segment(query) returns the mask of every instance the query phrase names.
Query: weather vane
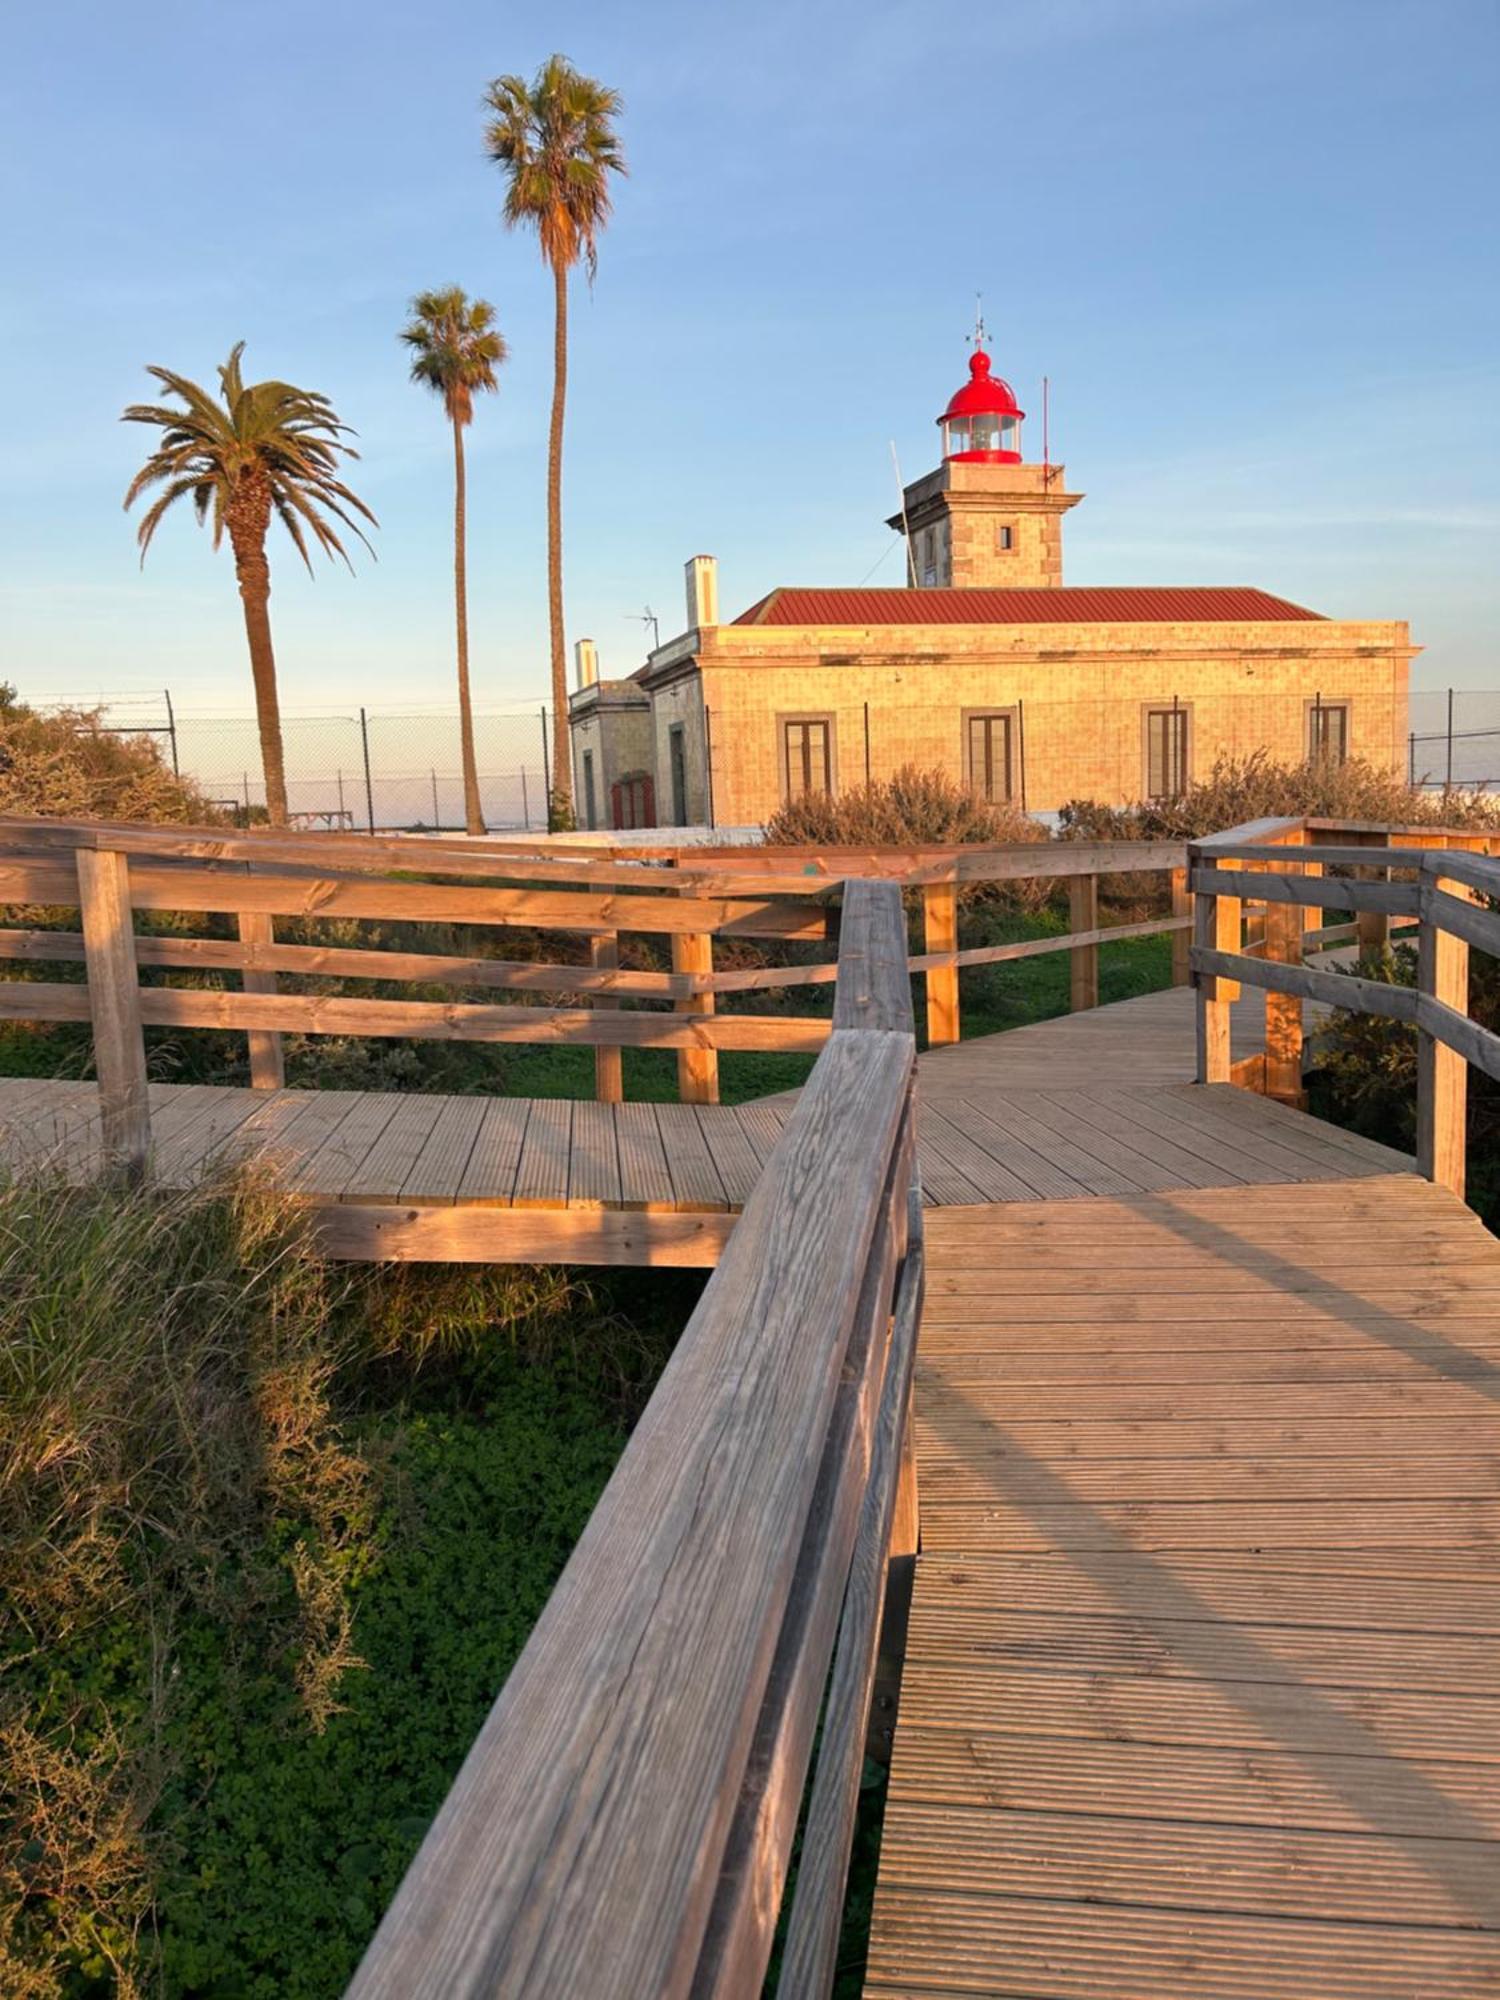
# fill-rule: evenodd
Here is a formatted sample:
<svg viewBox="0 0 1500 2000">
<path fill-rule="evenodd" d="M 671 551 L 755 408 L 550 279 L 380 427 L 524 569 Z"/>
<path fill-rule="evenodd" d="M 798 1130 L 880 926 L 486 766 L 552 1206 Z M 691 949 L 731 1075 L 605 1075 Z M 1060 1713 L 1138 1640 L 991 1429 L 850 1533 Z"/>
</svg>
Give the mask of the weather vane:
<svg viewBox="0 0 1500 2000">
<path fill-rule="evenodd" d="M 968 342 L 977 349 L 986 345 L 988 340 L 988 335 L 982 311 L 982 293 L 975 292 L 976 307 L 975 330 Z"/>
</svg>

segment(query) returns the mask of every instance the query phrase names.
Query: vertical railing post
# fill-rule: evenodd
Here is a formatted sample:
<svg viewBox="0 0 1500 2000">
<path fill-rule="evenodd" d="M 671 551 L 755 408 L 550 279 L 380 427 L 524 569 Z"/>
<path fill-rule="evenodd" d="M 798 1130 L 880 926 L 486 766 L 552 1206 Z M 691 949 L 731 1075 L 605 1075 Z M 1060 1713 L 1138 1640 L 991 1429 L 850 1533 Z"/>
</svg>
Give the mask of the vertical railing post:
<svg viewBox="0 0 1500 2000">
<path fill-rule="evenodd" d="M 1232 1064 L 1230 1006 L 1239 994 L 1238 982 L 1195 970 L 1198 1084 L 1229 1083 Z M 1240 899 L 1222 895 L 1204 884 L 1204 877 L 1211 877 L 1215 864 L 1190 852 L 1190 867 L 1198 881 L 1194 893 L 1194 943 L 1202 949 L 1238 952 L 1240 943 Z"/>
<path fill-rule="evenodd" d="M 958 968 L 951 966 L 926 971 L 927 1040 L 930 1048 L 955 1043 L 960 1039 Z M 924 927 L 924 948 L 927 954 L 957 952 L 957 879 L 926 884 L 923 893 Z"/>
<path fill-rule="evenodd" d="M 283 1039 L 279 1031 L 249 1029 L 247 1033 L 251 1084 L 254 1089 L 273 1090 L 283 1088 L 285 1081 Z M 268 912 L 252 911 L 239 913 L 237 920 L 240 943 L 248 949 L 274 945 L 274 919 Z M 242 988 L 245 993 L 273 994 L 278 990 L 275 971 L 247 969 L 242 971 Z"/>
<path fill-rule="evenodd" d="M 715 1049 L 686 1048 L 678 1050 L 678 1074 L 679 1096 L 683 1102 L 717 1103 L 719 1099 L 718 1055 Z M 674 933 L 672 937 L 673 971 L 695 975 L 711 974 L 713 969 L 713 933 Z M 682 1014 L 709 1015 L 715 1012 L 715 996 L 711 991 L 679 997 L 674 1003 L 675 1011 Z"/>
<path fill-rule="evenodd" d="M 1265 1095 L 1301 1108 L 1303 1101 L 1303 996 L 1269 989 L 1265 993 L 1265 1063 L 1262 1089 Z M 1288 902 L 1267 901 L 1263 927 L 1264 959 L 1270 963 L 1297 966 L 1303 962 L 1304 911 L 1301 905 Z M 1268 881 L 1278 876 L 1301 872 L 1301 861 L 1271 864 L 1265 869 Z"/>
<path fill-rule="evenodd" d="M 1418 1022 L 1417 1149 L 1419 1172 L 1463 1198 L 1466 1185 L 1467 1062 L 1463 1056 L 1440 1041 Z M 1468 1015 L 1469 951 L 1468 943 L 1441 927 L 1434 915 L 1435 898 L 1442 892 L 1472 901 L 1471 893 L 1463 884 L 1423 871 L 1419 886 L 1418 994 Z"/>
<path fill-rule="evenodd" d="M 145 1171 L 150 1141 L 149 1097 L 127 858 L 125 854 L 81 848 L 76 854 L 81 918 L 106 1168 L 139 1178 Z"/>
<path fill-rule="evenodd" d="M 1070 1008 L 1074 1012 L 1095 1008 L 1099 1003 L 1099 947 L 1097 943 L 1073 946 L 1070 955 Z M 1077 933 L 1092 931 L 1098 929 L 1098 874 L 1090 873 L 1070 876 L 1068 886 L 1070 932 Z"/>
<path fill-rule="evenodd" d="M 623 1048 L 616 1047 L 597 1047 L 595 1051 L 595 1084 L 597 1100 L 603 1102 L 623 1102 Z M 591 962 L 593 968 L 612 971 L 619 968 L 618 932 L 592 934 L 589 941 Z M 618 1003 L 606 994 L 596 994 L 592 1004 L 596 1010 L 616 1011 Z"/>
<path fill-rule="evenodd" d="M 1191 928 L 1185 927 L 1171 933 L 1171 982 L 1174 987 L 1187 986 L 1191 981 L 1190 955 L 1192 938 Z M 1188 873 L 1185 868 L 1170 870 L 1170 914 L 1175 918 L 1192 917 L 1192 901 L 1188 889 Z"/>
<path fill-rule="evenodd" d="M 1390 934 L 1390 915 L 1384 911 L 1366 910 L 1355 912 L 1358 954 L 1361 958 L 1381 955 L 1388 946 Z M 1381 846 L 1386 845 L 1389 837 L 1383 833 L 1357 836 L 1355 844 Z M 1379 879 L 1389 881 L 1389 869 L 1381 872 Z"/>
</svg>

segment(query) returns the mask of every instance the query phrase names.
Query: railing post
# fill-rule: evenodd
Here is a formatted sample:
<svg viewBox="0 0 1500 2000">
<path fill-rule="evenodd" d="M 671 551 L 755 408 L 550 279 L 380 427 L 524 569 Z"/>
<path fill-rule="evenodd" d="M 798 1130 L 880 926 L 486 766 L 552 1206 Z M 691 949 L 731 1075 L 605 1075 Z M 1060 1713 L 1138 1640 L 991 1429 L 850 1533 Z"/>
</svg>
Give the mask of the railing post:
<svg viewBox="0 0 1500 2000">
<path fill-rule="evenodd" d="M 1302 1078 L 1303 1048 L 1303 1001 L 1301 995 L 1267 989 L 1265 996 L 1265 1041 L 1264 1094 L 1301 1109 L 1304 1097 Z M 1304 908 L 1297 904 L 1271 901 L 1266 904 L 1263 931 L 1265 961 L 1278 964 L 1301 965 L 1303 957 Z M 1274 864 L 1266 869 L 1267 879 L 1299 870 L 1298 864 Z"/>
<path fill-rule="evenodd" d="M 678 1053 L 678 1082 L 680 1099 L 684 1102 L 717 1103 L 719 1098 L 718 1053 L 712 1049 L 680 1049 Z M 678 973 L 709 974 L 713 969 L 713 933 L 674 933 L 672 937 L 673 970 Z M 709 992 L 681 997 L 675 1003 L 675 1012 L 688 1014 L 707 1015 L 715 1012 L 715 995 Z"/>
<path fill-rule="evenodd" d="M 603 1102 L 623 1102 L 623 1049 L 619 1047 L 598 1047 L 595 1051 L 595 1074 L 596 1100 Z M 615 970 L 619 965 L 618 932 L 595 933 L 589 939 L 591 963 L 596 969 Z M 596 994 L 592 1004 L 596 1010 L 617 1010 L 618 1003 L 606 995 Z"/>
<path fill-rule="evenodd" d="M 1191 981 L 1190 957 L 1192 936 L 1190 928 L 1185 927 L 1171 933 L 1171 982 L 1174 987 L 1187 986 Z M 1192 900 L 1188 890 L 1188 872 L 1185 868 L 1170 870 L 1170 914 L 1174 917 L 1192 917 Z"/>
<path fill-rule="evenodd" d="M 929 1047 L 956 1043 L 960 1038 L 958 967 L 952 966 L 926 971 L 927 1038 Z M 957 951 L 957 880 L 927 884 L 923 890 L 924 948 L 928 954 Z"/>
<path fill-rule="evenodd" d="M 1417 1150 L 1419 1172 L 1463 1198 L 1466 1186 L 1467 1063 L 1465 1057 L 1438 1040 L 1418 1023 Z M 1420 923 L 1418 954 L 1418 993 L 1467 1016 L 1469 1003 L 1469 945 L 1440 926 L 1434 915 L 1434 898 L 1441 892 L 1472 901 L 1472 892 L 1461 883 L 1424 872 L 1419 883 Z"/>
<path fill-rule="evenodd" d="M 1073 1012 L 1096 1008 L 1099 1003 L 1099 948 L 1097 943 L 1074 946 L 1070 953 L 1070 1005 Z M 1098 875 L 1091 874 L 1070 876 L 1068 886 L 1070 931 L 1077 933 L 1098 929 Z"/>
<path fill-rule="evenodd" d="M 76 855 L 81 917 L 106 1168 L 138 1178 L 144 1174 L 150 1143 L 149 1098 L 127 856 L 119 853 L 80 848 Z"/>
<path fill-rule="evenodd" d="M 1358 953 L 1361 958 L 1381 955 L 1389 945 L 1390 931 L 1390 918 L 1388 912 L 1369 910 L 1355 913 Z M 1387 836 L 1382 834 L 1365 834 L 1357 839 L 1355 845 L 1387 845 Z M 1389 881 L 1390 873 L 1388 869 L 1380 872 L 1379 879 Z"/>
<path fill-rule="evenodd" d="M 251 1084 L 254 1089 L 275 1090 L 285 1086 L 285 1067 L 282 1034 L 277 1031 L 251 1029 L 247 1031 Z M 237 919 L 240 943 L 249 948 L 274 945 L 274 919 L 268 912 L 240 912 Z M 275 972 L 246 969 L 242 973 L 242 990 L 247 993 L 273 994 L 278 990 Z"/>
<path fill-rule="evenodd" d="M 1196 971 L 1197 1079 L 1199 1084 L 1229 1083 L 1231 1067 L 1230 1005 L 1239 994 L 1239 983 Z M 1194 893 L 1194 943 L 1201 948 L 1238 953 L 1240 946 L 1240 900 L 1201 886 Z M 1190 865 L 1199 879 L 1216 865 L 1200 856 L 1190 856 Z"/>
</svg>

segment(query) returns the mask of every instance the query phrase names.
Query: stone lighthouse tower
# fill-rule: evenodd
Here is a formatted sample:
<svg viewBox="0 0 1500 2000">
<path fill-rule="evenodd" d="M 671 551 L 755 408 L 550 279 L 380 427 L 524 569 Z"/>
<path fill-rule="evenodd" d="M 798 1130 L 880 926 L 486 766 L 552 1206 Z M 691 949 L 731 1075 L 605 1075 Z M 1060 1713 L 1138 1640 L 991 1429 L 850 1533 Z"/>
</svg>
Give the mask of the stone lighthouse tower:
<svg viewBox="0 0 1500 2000">
<path fill-rule="evenodd" d="M 938 421 L 944 456 L 939 468 L 904 489 L 903 510 L 887 524 L 910 538 L 910 583 L 920 587 L 1059 587 L 1062 583 L 1062 515 L 1084 496 L 1066 491 L 1063 466 L 1024 462 L 1021 444 L 1023 413 L 1009 384 L 992 372 L 991 357 L 978 343 L 969 361 L 969 380 L 955 392 Z"/>
</svg>

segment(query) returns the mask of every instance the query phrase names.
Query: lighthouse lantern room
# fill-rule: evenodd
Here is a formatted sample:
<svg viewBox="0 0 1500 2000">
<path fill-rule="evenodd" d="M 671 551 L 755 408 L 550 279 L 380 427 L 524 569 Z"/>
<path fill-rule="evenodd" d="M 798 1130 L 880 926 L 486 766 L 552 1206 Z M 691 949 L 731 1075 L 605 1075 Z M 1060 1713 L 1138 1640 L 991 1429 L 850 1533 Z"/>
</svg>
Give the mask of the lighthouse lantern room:
<svg viewBox="0 0 1500 2000">
<path fill-rule="evenodd" d="M 991 356 L 977 345 L 969 361 L 970 379 L 953 396 L 938 421 L 942 430 L 944 460 L 972 463 L 1021 464 L 1021 425 L 1024 415 L 1009 384 L 991 372 Z"/>
</svg>

